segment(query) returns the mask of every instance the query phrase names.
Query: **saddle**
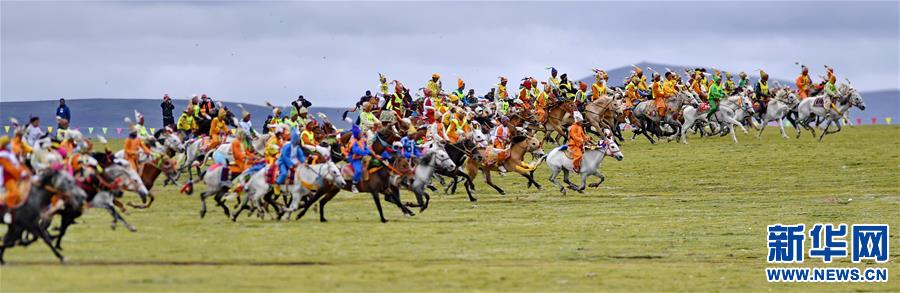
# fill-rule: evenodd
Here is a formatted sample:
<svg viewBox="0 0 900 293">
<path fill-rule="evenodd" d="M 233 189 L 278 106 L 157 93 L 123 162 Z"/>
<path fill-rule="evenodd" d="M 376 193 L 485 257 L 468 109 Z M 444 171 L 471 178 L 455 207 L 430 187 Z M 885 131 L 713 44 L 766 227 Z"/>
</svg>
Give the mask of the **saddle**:
<svg viewBox="0 0 900 293">
<path fill-rule="evenodd" d="M 272 185 L 276 184 L 276 180 L 280 172 L 280 168 L 278 168 L 277 164 L 272 164 L 267 168 L 265 179 L 266 179 L 266 183 Z M 290 185 L 295 184 L 295 177 L 296 167 L 294 167 L 289 169 L 289 175 L 286 180 L 285 184 Z"/>
<path fill-rule="evenodd" d="M 499 149 L 492 147 L 487 147 L 482 150 L 482 156 L 485 160 L 484 163 L 488 165 L 492 164 L 496 162 L 506 160 L 510 155 L 508 149 Z"/>
<path fill-rule="evenodd" d="M 824 108 L 824 98 L 820 97 L 817 97 L 813 102 L 813 106 L 815 107 Z"/>
</svg>

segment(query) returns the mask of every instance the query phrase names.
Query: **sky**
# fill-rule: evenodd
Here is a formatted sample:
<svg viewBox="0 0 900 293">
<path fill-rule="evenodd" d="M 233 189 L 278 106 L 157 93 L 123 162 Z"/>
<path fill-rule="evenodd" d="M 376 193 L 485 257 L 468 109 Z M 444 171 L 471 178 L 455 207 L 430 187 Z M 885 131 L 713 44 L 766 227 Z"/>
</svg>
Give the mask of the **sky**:
<svg viewBox="0 0 900 293">
<path fill-rule="evenodd" d="M 799 72 L 796 60 L 809 66 L 814 77 L 824 73 L 823 64 L 834 66 L 837 76 L 849 78 L 859 90 L 900 89 L 900 2 L 674 2 L 438 2 L 19 2 L 1 1 L 0 6 L 0 101 L 15 101 L 66 98 L 161 98 L 164 93 L 183 99 L 202 92 L 223 100 L 261 104 L 266 101 L 285 104 L 301 94 L 318 106 L 347 106 L 369 89 L 376 90 L 379 71 L 413 89 L 421 88 L 434 72 L 441 73 L 446 91 L 455 88 L 457 76 L 463 78 L 468 86 L 483 94 L 503 75 L 515 81 L 526 75 L 545 79 L 550 65 L 574 77 L 589 76 L 592 68 L 615 68 L 643 61 L 692 66 L 713 66 L 731 71 L 751 71 L 761 67 L 775 78 L 794 79 Z"/>
</svg>

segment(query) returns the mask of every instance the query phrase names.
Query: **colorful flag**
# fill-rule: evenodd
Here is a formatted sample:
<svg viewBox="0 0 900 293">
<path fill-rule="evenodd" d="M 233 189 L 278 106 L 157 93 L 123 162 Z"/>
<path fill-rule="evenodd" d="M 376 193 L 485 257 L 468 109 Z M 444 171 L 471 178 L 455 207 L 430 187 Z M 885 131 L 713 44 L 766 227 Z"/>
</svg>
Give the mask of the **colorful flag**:
<svg viewBox="0 0 900 293">
<path fill-rule="evenodd" d="M 93 127 L 88 127 L 89 134 L 92 134 L 93 130 Z"/>
<path fill-rule="evenodd" d="M 53 126 L 52 128 L 52 126 L 48 126 L 47 129 L 48 129 L 48 133 L 52 133 Z"/>
<path fill-rule="evenodd" d="M 886 124 L 891 124 L 892 118 L 890 117 L 886 117 L 885 120 Z"/>
<path fill-rule="evenodd" d="M 8 133 L 10 128 L 10 126 L 4 126 L 5 132 Z"/>
<path fill-rule="evenodd" d="M 116 128 L 117 134 L 120 135 L 121 135 L 122 129 L 123 128 Z"/>
<path fill-rule="evenodd" d="M 151 133 L 155 133 L 156 131 L 156 129 L 151 127 L 150 130 Z"/>
<path fill-rule="evenodd" d="M 104 135 L 107 133 L 108 129 L 109 128 L 103 127 L 102 126 L 101 130 Z"/>
</svg>

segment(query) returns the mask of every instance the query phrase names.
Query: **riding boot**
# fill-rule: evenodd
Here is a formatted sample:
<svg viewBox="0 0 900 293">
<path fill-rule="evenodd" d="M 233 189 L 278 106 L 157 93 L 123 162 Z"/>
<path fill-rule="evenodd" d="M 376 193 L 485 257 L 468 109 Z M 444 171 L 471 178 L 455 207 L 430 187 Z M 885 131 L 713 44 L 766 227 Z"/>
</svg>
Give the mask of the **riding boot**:
<svg viewBox="0 0 900 293">
<path fill-rule="evenodd" d="M 505 164 L 499 164 L 498 168 L 500 176 L 505 176 L 507 171 L 504 165 Z"/>
<path fill-rule="evenodd" d="M 351 191 L 354 193 L 359 193 L 359 191 L 357 187 L 357 185 L 360 183 L 356 182 L 353 182 L 351 185 Z"/>
</svg>

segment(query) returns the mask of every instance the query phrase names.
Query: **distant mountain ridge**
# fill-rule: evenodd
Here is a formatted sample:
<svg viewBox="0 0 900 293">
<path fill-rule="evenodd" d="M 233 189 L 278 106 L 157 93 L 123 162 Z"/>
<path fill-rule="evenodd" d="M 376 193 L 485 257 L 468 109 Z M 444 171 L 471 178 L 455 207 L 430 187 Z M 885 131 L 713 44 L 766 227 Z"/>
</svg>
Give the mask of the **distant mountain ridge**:
<svg viewBox="0 0 900 293">
<path fill-rule="evenodd" d="M 634 65 L 640 67 L 643 71 L 649 82 L 653 73 L 647 68 L 651 68 L 663 75 L 667 68 L 676 72 L 686 80 L 685 73 L 686 68 L 692 72 L 696 68 L 705 68 L 709 74 L 713 73 L 713 69 L 709 67 L 675 65 L 657 63 L 643 62 Z M 630 65 L 607 70 L 609 77 L 609 86 L 624 86 L 626 78 L 630 77 L 633 69 Z M 779 83 L 783 85 L 793 86 L 793 82 L 788 80 L 775 78 L 770 75 L 770 83 Z M 759 78 L 758 71 L 748 72 L 745 71 L 754 85 Z M 575 81 L 583 81 L 589 84 L 594 82 L 595 77 L 593 75 L 578 79 Z M 732 74 L 735 81 L 737 83 L 738 75 L 741 71 L 730 71 L 724 68 L 717 68 L 721 71 L 726 71 Z"/>
</svg>

